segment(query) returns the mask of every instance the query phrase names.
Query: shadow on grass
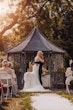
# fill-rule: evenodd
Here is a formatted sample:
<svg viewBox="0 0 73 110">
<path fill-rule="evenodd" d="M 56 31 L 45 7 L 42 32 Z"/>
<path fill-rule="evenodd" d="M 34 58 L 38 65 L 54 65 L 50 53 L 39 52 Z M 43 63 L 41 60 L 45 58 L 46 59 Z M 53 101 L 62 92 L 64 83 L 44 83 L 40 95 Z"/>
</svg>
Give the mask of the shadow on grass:
<svg viewBox="0 0 73 110">
<path fill-rule="evenodd" d="M 2 102 L 2 104 L 0 106 L 0 110 L 5 110 L 4 106 L 5 107 L 8 106 L 8 102 Z"/>
<path fill-rule="evenodd" d="M 8 106 L 8 102 L 4 102 L 3 101 L 2 106 Z"/>
<path fill-rule="evenodd" d="M 0 106 L 0 110 L 6 110 L 4 108 Z"/>
</svg>

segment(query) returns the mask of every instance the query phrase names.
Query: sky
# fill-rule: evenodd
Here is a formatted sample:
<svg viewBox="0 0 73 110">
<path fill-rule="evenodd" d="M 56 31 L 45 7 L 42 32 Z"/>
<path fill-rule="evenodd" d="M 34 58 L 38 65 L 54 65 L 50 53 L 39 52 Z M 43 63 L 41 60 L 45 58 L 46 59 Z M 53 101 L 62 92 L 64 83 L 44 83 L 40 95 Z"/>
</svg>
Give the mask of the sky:
<svg viewBox="0 0 73 110">
<path fill-rule="evenodd" d="M 2 26 L 1 23 L 0 21 L 0 27 L 0 32 L 2 29 L 4 24 L 5 26 L 6 22 L 4 21 L 3 23 L 3 19 L 6 19 L 6 15 L 9 13 L 15 12 L 17 3 L 21 0 L 4 0 L 2 0 L 4 1 L 0 0 L 0 20 L 3 24 Z M 9 30 L 5 32 L 7 33 L 5 34 L 10 33 L 13 31 Z M 10 2 L 11 1 L 11 2 L 12 4 L 9 4 Z M 13 1 L 13 3 L 12 2 Z"/>
<path fill-rule="evenodd" d="M 0 1 L 0 16 L 2 13 L 2 15 L 7 13 L 10 12 L 17 10 L 16 9 L 16 5 L 19 0 L 7 0 L 3 0 L 3 2 Z M 11 1 L 11 2 L 14 1 L 14 5 L 12 7 L 11 3 L 10 6 L 8 5 L 10 2 Z"/>
</svg>

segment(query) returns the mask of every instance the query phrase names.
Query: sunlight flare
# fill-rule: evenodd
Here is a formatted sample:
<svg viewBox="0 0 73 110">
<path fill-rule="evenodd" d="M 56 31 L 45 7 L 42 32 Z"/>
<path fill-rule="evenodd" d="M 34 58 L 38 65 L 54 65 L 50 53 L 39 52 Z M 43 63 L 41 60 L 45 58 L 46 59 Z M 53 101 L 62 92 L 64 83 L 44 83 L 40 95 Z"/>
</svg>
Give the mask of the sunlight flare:
<svg viewBox="0 0 73 110">
<path fill-rule="evenodd" d="M 7 13 L 12 12 L 16 10 L 16 5 L 18 2 L 18 0 L 2 0 L 4 1 L 0 1 L 0 15 L 2 15 Z"/>
</svg>

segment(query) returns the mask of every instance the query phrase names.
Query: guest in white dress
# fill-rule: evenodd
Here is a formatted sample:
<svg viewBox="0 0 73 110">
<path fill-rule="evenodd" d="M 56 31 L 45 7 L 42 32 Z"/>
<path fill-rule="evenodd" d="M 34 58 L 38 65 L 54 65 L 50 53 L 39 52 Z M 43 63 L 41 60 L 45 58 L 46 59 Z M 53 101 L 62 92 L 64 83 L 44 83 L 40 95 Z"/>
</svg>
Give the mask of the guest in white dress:
<svg viewBox="0 0 73 110">
<path fill-rule="evenodd" d="M 2 63 L 2 67 L 0 68 L 0 72 L 8 75 L 8 73 L 11 77 L 12 89 L 12 93 L 15 97 L 17 93 L 17 88 L 15 84 L 16 84 L 15 78 L 16 78 L 14 69 L 12 69 L 8 66 L 10 66 L 7 60 L 3 60 Z"/>
<path fill-rule="evenodd" d="M 70 93 L 69 88 L 70 83 L 73 79 L 73 62 L 69 65 L 71 66 L 67 68 L 65 73 L 66 79 L 65 84 L 66 82 L 66 92 Z"/>
</svg>

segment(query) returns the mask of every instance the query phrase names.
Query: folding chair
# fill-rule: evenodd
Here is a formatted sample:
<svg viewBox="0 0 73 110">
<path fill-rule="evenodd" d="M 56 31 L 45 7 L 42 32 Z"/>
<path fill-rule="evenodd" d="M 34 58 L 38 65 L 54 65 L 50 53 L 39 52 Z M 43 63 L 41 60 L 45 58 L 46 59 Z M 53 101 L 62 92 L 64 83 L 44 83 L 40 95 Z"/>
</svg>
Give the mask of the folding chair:
<svg viewBox="0 0 73 110">
<path fill-rule="evenodd" d="M 2 104 L 3 98 L 3 88 L 1 84 L 1 80 L 0 83 L 0 104 Z"/>
<path fill-rule="evenodd" d="M 4 84 L 3 89 L 3 94 L 6 98 L 7 100 L 8 96 L 12 97 L 12 80 L 10 75 L 9 74 L 5 75 L 6 74 L 2 75 L 5 77 L 1 77 L 1 82 L 5 83 Z"/>
</svg>

